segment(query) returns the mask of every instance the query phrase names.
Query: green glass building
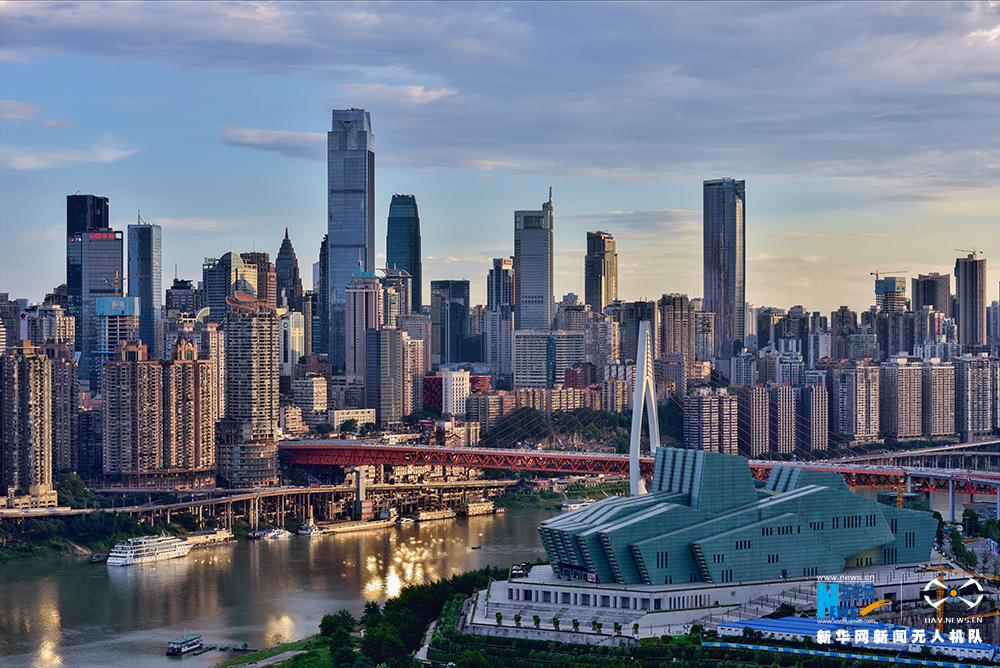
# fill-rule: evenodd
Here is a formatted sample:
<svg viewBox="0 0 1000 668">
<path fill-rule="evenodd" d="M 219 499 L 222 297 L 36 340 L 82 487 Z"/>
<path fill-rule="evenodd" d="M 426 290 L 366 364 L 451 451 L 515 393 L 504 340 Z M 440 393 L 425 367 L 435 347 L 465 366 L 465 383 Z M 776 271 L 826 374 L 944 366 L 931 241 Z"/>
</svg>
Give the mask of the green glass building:
<svg viewBox="0 0 1000 668">
<path fill-rule="evenodd" d="M 926 561 L 929 557 L 938 522 L 929 513 L 886 506 L 851 492 L 841 475 L 806 468 L 774 466 L 764 487 L 756 486 L 746 458 L 704 451 L 658 448 L 650 493 L 631 497 L 613 497 L 542 522 L 538 531 L 555 575 L 601 583 L 660 585 L 694 582 L 725 583 L 837 574 L 845 568 Z"/>
</svg>

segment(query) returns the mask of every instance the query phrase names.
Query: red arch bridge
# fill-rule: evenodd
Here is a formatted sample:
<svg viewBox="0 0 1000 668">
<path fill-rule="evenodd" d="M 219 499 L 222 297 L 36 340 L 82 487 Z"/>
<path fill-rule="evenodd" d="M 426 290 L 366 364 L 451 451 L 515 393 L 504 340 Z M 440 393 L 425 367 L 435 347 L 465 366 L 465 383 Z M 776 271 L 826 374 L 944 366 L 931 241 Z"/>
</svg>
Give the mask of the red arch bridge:
<svg viewBox="0 0 1000 668">
<path fill-rule="evenodd" d="M 405 465 L 440 465 L 477 468 L 490 468 L 534 472 L 552 472 L 567 475 L 628 475 L 628 457 L 619 455 L 549 451 L 472 448 L 452 448 L 407 444 L 390 445 L 364 441 L 313 440 L 309 441 L 285 441 L 279 445 L 283 460 L 291 464 L 312 466 Z M 749 464 L 755 479 L 766 480 L 772 467 L 778 465 L 793 466 L 841 474 L 850 487 L 894 489 L 902 482 L 910 492 L 944 492 L 967 494 L 997 494 L 1000 499 L 1000 473 L 954 469 L 869 465 L 836 462 L 796 462 L 761 460 L 750 460 Z M 653 458 L 640 458 L 642 476 L 653 475 Z"/>
</svg>

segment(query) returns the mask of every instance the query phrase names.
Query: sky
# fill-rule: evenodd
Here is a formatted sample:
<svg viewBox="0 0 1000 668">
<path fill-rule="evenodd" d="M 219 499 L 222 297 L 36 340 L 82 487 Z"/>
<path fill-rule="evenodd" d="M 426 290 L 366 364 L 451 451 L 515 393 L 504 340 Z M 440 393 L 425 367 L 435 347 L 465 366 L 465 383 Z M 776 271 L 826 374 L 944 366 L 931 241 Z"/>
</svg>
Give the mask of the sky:
<svg viewBox="0 0 1000 668">
<path fill-rule="evenodd" d="M 287 226 L 307 287 L 326 227 L 326 137 L 333 109 L 360 108 L 370 111 L 376 146 L 376 253 L 384 261 L 386 218 L 392 193 L 415 194 L 421 217 L 425 293 L 431 279 L 470 279 L 473 300 L 483 302 L 490 260 L 513 253 L 513 210 L 540 208 L 552 186 L 555 214 L 555 293 L 582 295 L 586 230 L 610 230 L 618 243 L 620 299 L 654 299 L 667 292 L 702 295 L 702 180 L 729 176 L 746 181 L 747 302 L 822 311 L 873 304 L 873 271 L 904 276 L 953 272 L 957 249 L 981 249 L 988 262 L 987 304 L 1000 294 L 1000 3 L 424 3 L 0 2 L 0 292 L 37 301 L 65 280 L 65 196 L 77 192 L 109 197 L 112 226 L 121 230 L 141 217 L 163 228 L 164 288 L 174 276 L 200 281 L 203 260 L 236 250 L 277 252 Z"/>
</svg>

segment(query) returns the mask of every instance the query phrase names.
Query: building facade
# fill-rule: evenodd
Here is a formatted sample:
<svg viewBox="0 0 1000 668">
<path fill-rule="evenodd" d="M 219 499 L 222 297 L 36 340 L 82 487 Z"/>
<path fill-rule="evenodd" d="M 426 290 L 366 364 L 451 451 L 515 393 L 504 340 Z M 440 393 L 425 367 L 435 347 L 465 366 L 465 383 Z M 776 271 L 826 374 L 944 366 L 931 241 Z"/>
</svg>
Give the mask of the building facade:
<svg viewBox="0 0 1000 668">
<path fill-rule="evenodd" d="M 602 231 L 587 231 L 587 253 L 584 259 L 585 301 L 593 313 L 602 313 L 605 306 L 618 299 L 618 260 L 615 240 L 610 233 Z"/>
<path fill-rule="evenodd" d="M 431 307 L 432 341 L 431 355 L 432 365 L 448 364 L 461 361 L 460 356 L 462 339 L 469 334 L 470 285 L 468 280 L 431 280 Z"/>
<path fill-rule="evenodd" d="M 958 333 L 958 342 L 964 346 L 980 346 L 986 344 L 986 281 L 987 271 L 986 258 L 978 259 L 976 253 L 971 253 L 965 258 L 958 258 L 955 265 Z"/>
<path fill-rule="evenodd" d="M 514 259 L 515 329 L 534 330 L 552 329 L 554 301 L 553 278 L 553 210 L 551 187 L 548 201 L 543 203 L 541 211 L 514 211 Z"/>
<path fill-rule="evenodd" d="M 160 225 L 146 224 L 140 220 L 140 224 L 128 225 L 128 296 L 139 298 L 139 327 L 138 336 L 147 346 L 151 357 L 157 357 L 156 323 L 162 316 L 163 299 L 162 274 L 162 237 Z"/>
<path fill-rule="evenodd" d="M 727 359 L 742 348 L 745 334 L 744 322 L 745 310 L 745 181 L 725 178 L 705 181 L 703 187 L 703 231 L 704 311 L 716 313 L 713 352 L 714 357 Z"/>
<path fill-rule="evenodd" d="M 412 285 L 406 309 L 407 313 L 420 313 L 422 306 L 422 266 L 420 224 L 417 204 L 414 195 L 393 195 L 389 208 L 386 243 L 386 266 L 390 269 L 405 270 L 412 278 Z"/>
<path fill-rule="evenodd" d="M 274 264 L 276 284 L 276 305 L 281 308 L 285 308 L 291 311 L 302 312 L 303 288 L 297 258 L 286 227 L 284 238 L 282 242 Z"/>
<path fill-rule="evenodd" d="M 6 354 L 0 355 L 0 487 L 5 496 L 12 490 L 24 490 L 34 495 L 51 490 L 53 458 L 52 428 L 52 370 L 49 360 L 25 340 L 20 346 L 13 346 Z"/>
</svg>

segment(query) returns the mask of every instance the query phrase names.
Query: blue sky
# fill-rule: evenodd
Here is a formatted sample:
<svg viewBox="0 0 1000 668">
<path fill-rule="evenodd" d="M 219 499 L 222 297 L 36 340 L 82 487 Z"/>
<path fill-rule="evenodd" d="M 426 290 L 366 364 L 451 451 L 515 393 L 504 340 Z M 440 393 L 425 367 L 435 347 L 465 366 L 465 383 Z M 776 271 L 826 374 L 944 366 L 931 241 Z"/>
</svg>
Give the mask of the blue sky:
<svg viewBox="0 0 1000 668">
<path fill-rule="evenodd" d="M 873 302 L 871 271 L 951 272 L 957 248 L 984 248 L 989 265 L 988 300 L 998 299 L 1000 276 L 1000 5 L 954 3 L 518 3 L 514 4 L 72 3 L 1 3 L 0 15 L 0 291 L 35 301 L 64 280 L 65 195 L 78 191 L 110 197 L 113 225 L 122 229 L 138 215 L 163 226 L 165 285 L 173 274 L 198 280 L 204 258 L 254 249 L 276 254 L 287 225 L 307 281 L 325 229 L 325 137 L 332 107 L 370 110 L 376 139 L 377 253 L 383 253 L 386 215 L 392 193 L 415 193 L 421 213 L 425 278 L 469 278 L 475 299 L 483 301 L 489 258 L 512 254 L 513 210 L 538 207 L 553 186 L 556 216 L 556 294 L 582 293 L 585 230 L 609 229 L 618 241 L 622 299 L 655 298 L 668 291 L 701 295 L 701 180 L 730 175 L 747 181 L 747 296 L 750 303 L 828 311 L 844 303 L 861 310 Z"/>
</svg>

